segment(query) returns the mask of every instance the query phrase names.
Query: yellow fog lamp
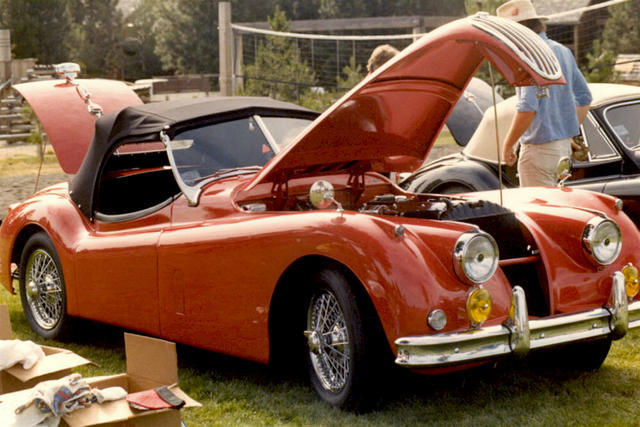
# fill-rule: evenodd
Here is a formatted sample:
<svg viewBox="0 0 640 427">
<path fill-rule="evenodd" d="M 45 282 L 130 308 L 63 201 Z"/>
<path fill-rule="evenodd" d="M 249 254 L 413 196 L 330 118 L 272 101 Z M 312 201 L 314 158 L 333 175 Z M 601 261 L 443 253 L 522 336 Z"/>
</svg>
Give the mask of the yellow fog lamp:
<svg viewBox="0 0 640 427">
<path fill-rule="evenodd" d="M 467 315 L 473 327 L 479 327 L 485 322 L 491 313 L 492 305 L 492 298 L 490 293 L 486 288 L 478 287 L 471 291 L 467 299 L 466 310 Z"/>
<path fill-rule="evenodd" d="M 637 295 L 640 290 L 639 275 L 638 270 L 633 264 L 629 263 L 621 270 L 624 276 L 625 282 L 625 288 L 627 297 L 631 299 Z"/>
</svg>

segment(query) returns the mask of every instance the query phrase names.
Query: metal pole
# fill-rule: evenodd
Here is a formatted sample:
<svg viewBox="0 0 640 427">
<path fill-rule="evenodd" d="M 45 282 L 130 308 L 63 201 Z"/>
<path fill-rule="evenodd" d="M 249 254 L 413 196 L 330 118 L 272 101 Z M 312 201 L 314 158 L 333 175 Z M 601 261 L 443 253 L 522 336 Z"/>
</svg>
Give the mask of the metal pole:
<svg viewBox="0 0 640 427">
<path fill-rule="evenodd" d="M 232 74 L 233 58 L 232 53 L 233 35 L 231 25 L 231 5 L 229 1 L 220 1 L 218 4 L 219 42 L 219 78 L 220 92 L 222 96 L 233 96 L 233 79 Z"/>
<path fill-rule="evenodd" d="M 336 62 L 337 60 L 336 67 L 336 82 L 335 84 L 337 90 L 339 82 L 340 74 L 340 55 L 339 44 L 339 40 L 336 40 Z"/>
<path fill-rule="evenodd" d="M 235 59 L 233 75 L 235 76 L 234 81 L 234 88 L 244 88 L 243 71 L 243 37 L 242 33 L 238 32 L 235 36 L 235 46 L 234 53 Z"/>
<path fill-rule="evenodd" d="M 3 83 L 10 78 L 12 78 L 11 67 L 11 49 L 10 34 L 10 30 L 6 29 L 0 29 L 0 79 L 2 83 Z"/>
</svg>

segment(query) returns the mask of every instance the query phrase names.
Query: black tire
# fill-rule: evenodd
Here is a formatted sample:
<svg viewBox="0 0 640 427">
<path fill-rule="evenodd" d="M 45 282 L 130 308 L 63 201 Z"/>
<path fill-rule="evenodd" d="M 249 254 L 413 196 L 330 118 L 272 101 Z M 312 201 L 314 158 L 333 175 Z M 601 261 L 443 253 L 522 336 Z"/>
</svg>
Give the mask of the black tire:
<svg viewBox="0 0 640 427">
<path fill-rule="evenodd" d="M 435 190 L 434 193 L 439 194 L 454 194 L 470 192 L 477 191 L 467 186 L 462 184 L 451 184 L 444 186 L 440 187 Z"/>
<path fill-rule="evenodd" d="M 307 302 L 307 318 L 305 331 L 306 341 L 306 356 L 311 385 L 316 392 L 325 402 L 342 409 L 361 411 L 369 409 L 374 393 L 372 385 L 375 374 L 372 368 L 374 357 L 372 345 L 363 325 L 363 311 L 354 292 L 345 277 L 335 270 L 328 269 L 318 273 L 314 279 L 313 290 Z"/>
<path fill-rule="evenodd" d="M 564 372 L 593 372 L 598 370 L 606 359 L 611 346 L 611 338 L 605 338 L 592 341 L 574 343 L 557 348 L 545 350 L 532 356 L 534 364 L 545 369 L 560 369 Z"/>
<path fill-rule="evenodd" d="M 582 342 L 568 345 L 560 350 L 560 355 L 562 363 L 568 368 L 579 371 L 590 372 L 597 371 L 604 362 L 609 352 L 611 345 L 611 339 L 607 338 L 594 341 Z"/>
<path fill-rule="evenodd" d="M 52 242 L 46 233 L 40 232 L 33 235 L 27 240 L 20 259 L 20 295 L 24 313 L 32 330 L 42 337 L 52 339 L 61 335 L 66 330 L 68 322 L 66 291 L 62 268 L 58 255 Z"/>
</svg>

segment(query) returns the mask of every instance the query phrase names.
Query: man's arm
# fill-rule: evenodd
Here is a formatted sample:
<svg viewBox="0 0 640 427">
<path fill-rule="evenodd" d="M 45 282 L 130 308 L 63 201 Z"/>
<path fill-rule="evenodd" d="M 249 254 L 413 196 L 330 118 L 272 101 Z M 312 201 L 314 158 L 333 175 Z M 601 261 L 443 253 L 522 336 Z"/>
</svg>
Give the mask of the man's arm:
<svg viewBox="0 0 640 427">
<path fill-rule="evenodd" d="M 582 106 L 580 106 L 580 105 L 576 107 L 576 111 L 579 124 L 582 124 L 584 121 L 590 108 L 590 104 Z"/>
<path fill-rule="evenodd" d="M 504 162 L 510 166 L 516 163 L 517 158 L 514 151 L 514 147 L 516 143 L 529 126 L 530 126 L 536 115 L 536 111 L 527 111 L 525 112 L 516 112 L 504 142 L 502 153 Z"/>
</svg>

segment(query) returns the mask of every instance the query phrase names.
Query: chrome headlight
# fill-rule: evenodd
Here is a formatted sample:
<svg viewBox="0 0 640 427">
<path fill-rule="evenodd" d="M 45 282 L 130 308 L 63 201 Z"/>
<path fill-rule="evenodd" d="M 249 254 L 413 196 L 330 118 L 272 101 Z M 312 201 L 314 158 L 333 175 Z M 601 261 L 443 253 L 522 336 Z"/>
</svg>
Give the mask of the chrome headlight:
<svg viewBox="0 0 640 427">
<path fill-rule="evenodd" d="M 490 279 L 497 269 L 499 254 L 497 245 L 494 239 L 488 234 L 479 230 L 478 232 L 466 232 L 459 238 L 454 247 L 453 258 L 454 270 L 460 279 L 470 284 L 477 284 L 482 283 Z"/>
<path fill-rule="evenodd" d="M 608 265 L 614 262 L 617 258 L 621 250 L 622 244 L 622 236 L 619 228 L 615 222 L 609 219 L 601 217 L 593 217 L 586 225 L 584 230 L 582 239 L 584 252 L 588 259 L 595 263 L 602 265 Z"/>
</svg>

